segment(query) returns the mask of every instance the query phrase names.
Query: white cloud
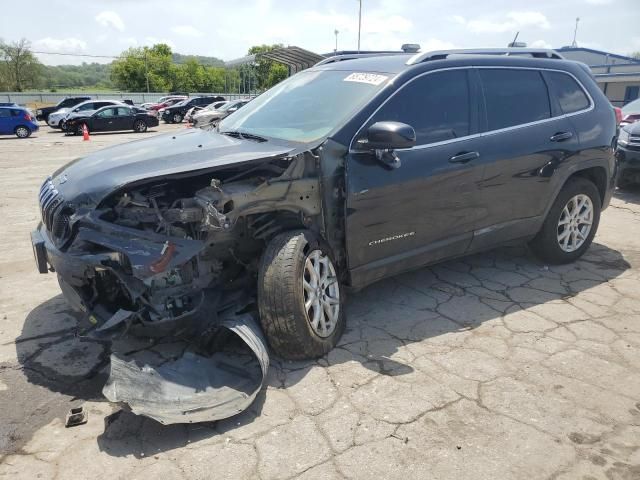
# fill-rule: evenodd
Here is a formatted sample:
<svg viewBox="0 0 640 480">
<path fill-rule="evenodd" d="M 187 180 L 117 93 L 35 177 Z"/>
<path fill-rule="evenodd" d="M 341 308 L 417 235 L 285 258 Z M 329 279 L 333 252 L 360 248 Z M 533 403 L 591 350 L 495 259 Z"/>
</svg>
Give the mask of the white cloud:
<svg viewBox="0 0 640 480">
<path fill-rule="evenodd" d="M 180 25 L 171 27 L 171 31 L 176 34 L 188 37 L 203 37 L 204 33 L 191 25 Z"/>
<path fill-rule="evenodd" d="M 440 50 L 448 50 L 458 48 L 456 45 L 450 42 L 435 38 L 430 38 L 425 40 L 418 42 L 420 44 L 422 53 L 423 52 L 435 51 Z"/>
<path fill-rule="evenodd" d="M 120 31 L 122 31 L 126 28 L 122 19 L 116 12 L 112 11 L 103 11 L 96 16 L 95 19 L 99 24 L 105 27 L 110 27 Z"/>
<path fill-rule="evenodd" d="M 152 36 L 146 36 L 145 39 L 144 45 L 147 46 L 152 46 L 156 44 L 160 44 L 160 43 L 168 45 L 174 52 L 176 48 L 176 47 L 175 43 L 168 39 L 164 38 L 160 38 Z"/>
<path fill-rule="evenodd" d="M 522 28 L 529 28 L 550 29 L 550 23 L 545 15 L 539 12 L 531 11 L 513 11 L 508 13 L 501 19 L 495 16 L 489 17 L 484 17 L 468 20 L 461 16 L 457 15 L 452 17 L 453 21 L 466 26 L 472 33 L 497 33 L 514 32 Z"/>
<path fill-rule="evenodd" d="M 399 15 L 384 15 L 383 12 L 374 10 L 368 14 L 364 12 L 362 20 L 362 33 L 367 34 L 392 33 L 404 33 L 409 32 L 412 28 L 412 22 L 408 19 Z M 358 27 L 358 21 L 357 16 L 341 14 L 331 11 L 328 13 L 321 13 L 317 11 L 309 11 L 303 13 L 303 20 L 315 26 L 322 25 L 335 28 L 342 32 L 351 31 L 357 31 Z"/>
<path fill-rule="evenodd" d="M 80 53 L 86 51 L 87 47 L 87 43 L 80 39 L 72 37 L 64 38 L 59 38 L 45 37 L 34 42 L 33 46 L 35 50 L 39 50 L 58 53 Z"/>
<path fill-rule="evenodd" d="M 540 40 L 533 41 L 529 46 L 533 48 L 542 48 L 549 49 L 553 48 L 551 44 L 545 41 L 540 39 Z"/>
<path fill-rule="evenodd" d="M 122 37 L 118 39 L 118 42 L 125 45 L 130 47 L 134 47 L 138 45 L 138 40 L 134 37 Z"/>
<path fill-rule="evenodd" d="M 594 5 L 607 5 L 612 4 L 614 0 L 586 0 L 586 3 Z"/>
</svg>

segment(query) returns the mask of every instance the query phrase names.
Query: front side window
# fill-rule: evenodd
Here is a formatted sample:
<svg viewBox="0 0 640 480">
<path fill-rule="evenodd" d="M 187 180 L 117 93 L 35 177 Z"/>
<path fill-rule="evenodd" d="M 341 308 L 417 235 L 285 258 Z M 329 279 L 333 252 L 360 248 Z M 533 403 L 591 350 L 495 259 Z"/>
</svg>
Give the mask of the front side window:
<svg viewBox="0 0 640 480">
<path fill-rule="evenodd" d="M 489 131 L 525 124 L 546 119 L 551 117 L 551 112 L 549 96 L 546 85 L 540 72 L 535 70 L 501 69 L 479 69 L 478 71 L 482 82 L 486 107 L 486 113 Z"/>
<path fill-rule="evenodd" d="M 451 70 L 428 74 L 415 79 L 403 87 L 380 108 L 370 123 L 381 121 L 395 121 L 405 123 L 413 127 L 416 132 L 416 144 L 420 145 L 449 140 L 466 136 L 470 134 L 471 127 L 470 114 L 470 92 L 467 70 Z"/>
<path fill-rule="evenodd" d="M 573 113 L 588 108 L 590 104 L 588 97 L 576 81 L 570 76 L 566 74 L 558 72 L 546 72 L 546 75 L 549 80 L 549 86 L 552 93 L 558 100 L 562 111 L 565 114 Z"/>
<path fill-rule="evenodd" d="M 117 110 L 119 109 L 113 108 L 108 108 L 97 113 L 97 116 L 102 117 L 112 117 L 117 115 Z"/>
<path fill-rule="evenodd" d="M 94 107 L 94 103 L 87 103 L 82 105 L 81 105 L 74 110 L 74 112 L 84 111 L 96 109 Z"/>
</svg>

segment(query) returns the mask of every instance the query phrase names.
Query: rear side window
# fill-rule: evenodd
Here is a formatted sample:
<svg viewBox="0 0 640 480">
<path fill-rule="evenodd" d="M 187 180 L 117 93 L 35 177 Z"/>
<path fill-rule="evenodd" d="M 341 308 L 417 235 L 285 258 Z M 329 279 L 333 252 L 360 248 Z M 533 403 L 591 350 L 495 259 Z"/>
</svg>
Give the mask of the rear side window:
<svg viewBox="0 0 640 480">
<path fill-rule="evenodd" d="M 588 97 L 578 83 L 570 76 L 566 74 L 558 72 L 546 72 L 550 85 L 550 89 L 553 95 L 557 98 L 563 113 L 566 114 L 573 113 L 588 108 L 590 104 Z"/>
<path fill-rule="evenodd" d="M 499 69 L 479 69 L 479 74 L 481 78 L 484 92 L 487 114 L 488 130 L 495 130 L 528 123 L 549 118 L 551 117 L 551 111 L 548 90 L 540 72 L 533 70 Z"/>
<path fill-rule="evenodd" d="M 418 145 L 438 142 L 466 136 L 470 134 L 470 96 L 467 70 L 453 70 L 429 74 L 418 78 L 399 90 L 376 114 L 374 121 L 393 121 L 402 122 L 410 125 L 416 130 L 416 141 Z"/>
<path fill-rule="evenodd" d="M 0 118 L 7 118 L 11 116 L 11 110 L 2 108 L 0 108 Z"/>
</svg>

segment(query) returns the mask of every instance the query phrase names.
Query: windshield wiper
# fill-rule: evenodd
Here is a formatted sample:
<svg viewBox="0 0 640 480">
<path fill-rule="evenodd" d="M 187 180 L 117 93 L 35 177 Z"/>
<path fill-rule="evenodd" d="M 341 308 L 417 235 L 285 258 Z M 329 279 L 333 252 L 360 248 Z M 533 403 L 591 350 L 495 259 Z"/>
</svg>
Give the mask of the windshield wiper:
<svg viewBox="0 0 640 480">
<path fill-rule="evenodd" d="M 219 131 L 219 133 L 225 135 L 237 138 L 256 141 L 261 143 L 269 141 L 266 138 L 256 135 L 249 133 L 238 131 L 228 130 L 230 131 Z"/>
</svg>

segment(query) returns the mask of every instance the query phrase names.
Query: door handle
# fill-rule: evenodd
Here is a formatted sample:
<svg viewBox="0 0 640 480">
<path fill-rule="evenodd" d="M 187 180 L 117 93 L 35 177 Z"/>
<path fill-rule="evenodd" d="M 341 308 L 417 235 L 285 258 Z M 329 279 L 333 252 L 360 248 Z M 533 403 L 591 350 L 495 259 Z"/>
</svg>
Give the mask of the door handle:
<svg viewBox="0 0 640 480">
<path fill-rule="evenodd" d="M 554 142 L 558 142 L 562 141 L 567 140 L 573 137 L 573 133 L 571 132 L 560 132 L 555 134 L 550 137 L 550 141 Z"/>
<path fill-rule="evenodd" d="M 475 151 L 470 152 L 463 152 L 455 155 L 449 158 L 449 163 L 466 163 L 472 160 L 479 158 L 480 154 Z"/>
</svg>

